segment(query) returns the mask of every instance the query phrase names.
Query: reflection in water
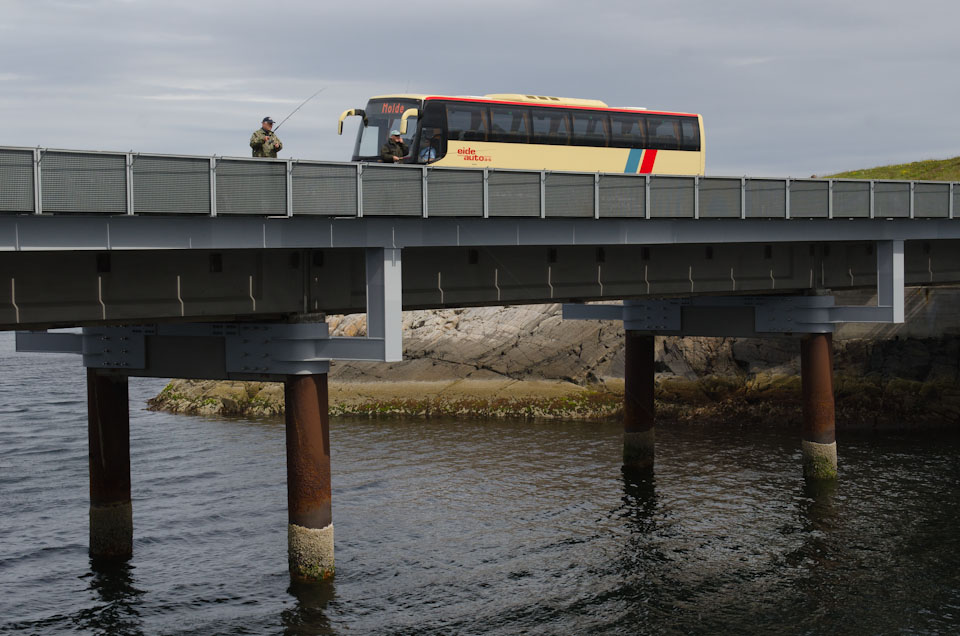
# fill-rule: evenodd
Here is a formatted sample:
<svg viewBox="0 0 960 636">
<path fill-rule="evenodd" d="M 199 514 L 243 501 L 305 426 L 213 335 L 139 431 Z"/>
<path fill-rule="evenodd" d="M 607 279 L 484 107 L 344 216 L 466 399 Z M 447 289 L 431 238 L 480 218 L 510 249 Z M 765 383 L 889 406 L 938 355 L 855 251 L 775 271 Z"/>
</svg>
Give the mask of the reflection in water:
<svg viewBox="0 0 960 636">
<path fill-rule="evenodd" d="M 655 475 L 653 469 L 635 469 L 624 467 L 621 470 L 623 482 L 623 491 L 622 504 L 619 510 L 621 517 L 630 519 L 633 523 L 631 529 L 631 533 L 650 533 L 656 529 L 655 514 L 657 510 L 657 503 L 655 483 Z"/>
<path fill-rule="evenodd" d="M 8 356 L 0 346 L 0 393 L 8 396 L 0 415 L 0 633 L 59 634 L 451 634 L 686 634 L 957 633 L 960 622 L 960 440 L 948 436 L 914 441 L 882 437 L 844 440 L 842 478 L 834 484 L 802 484 L 797 432 L 774 427 L 674 425 L 659 427 L 656 475 L 621 472 L 622 433 L 618 424 L 331 420 L 338 573 L 335 584 L 291 584 L 286 568 L 285 438 L 283 424 L 189 418 L 154 412 L 131 412 L 131 448 L 138 524 L 135 565 L 90 564 L 87 549 L 87 462 L 84 375 L 63 373 L 64 357 Z M 161 381 L 141 390 L 131 382 L 131 404 L 141 403 L 164 388 Z M 55 389 L 66 398 L 50 401 Z"/>
<path fill-rule="evenodd" d="M 135 587 L 132 575 L 133 568 L 126 560 L 98 559 L 90 559 L 89 588 L 95 594 L 98 604 L 83 610 L 76 617 L 77 624 L 86 632 L 98 634 L 144 634 L 138 608 L 144 592 Z"/>
<path fill-rule="evenodd" d="M 315 634 L 330 634 L 334 633 L 326 613 L 327 606 L 335 596 L 335 589 L 333 581 L 326 581 L 315 583 L 306 583 L 292 580 L 288 592 L 297 599 L 296 607 L 284 610 L 281 614 L 281 621 L 286 635 Z"/>
<path fill-rule="evenodd" d="M 809 533 L 815 531 L 828 532 L 836 528 L 838 517 L 836 502 L 838 484 L 837 480 L 805 480 L 798 506 L 804 525 L 804 531 Z"/>
</svg>

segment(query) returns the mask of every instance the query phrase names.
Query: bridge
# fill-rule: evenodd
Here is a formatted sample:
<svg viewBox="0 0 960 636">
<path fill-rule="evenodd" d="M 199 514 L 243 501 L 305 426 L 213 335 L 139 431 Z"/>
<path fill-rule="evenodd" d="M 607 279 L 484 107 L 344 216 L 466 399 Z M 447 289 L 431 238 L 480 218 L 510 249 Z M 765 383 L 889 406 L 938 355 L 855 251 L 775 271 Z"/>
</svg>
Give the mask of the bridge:
<svg viewBox="0 0 960 636">
<path fill-rule="evenodd" d="M 75 351 L 87 369 L 91 490 L 91 555 L 127 557 L 132 551 L 127 380 L 129 376 L 280 380 L 286 383 L 290 568 L 295 578 L 318 579 L 333 573 L 333 555 L 326 375 L 331 359 L 398 360 L 402 355 L 401 310 L 564 301 L 566 319 L 622 319 L 626 333 L 624 466 L 649 471 L 654 463 L 653 336 L 659 334 L 798 338 L 800 342 L 803 394 L 803 472 L 811 480 L 837 476 L 830 333 L 842 322 L 903 322 L 904 286 L 960 282 L 960 184 L 943 182 L 641 175 L 500 170 L 1 147 L 0 152 L 0 289 L 0 329 L 17 330 L 18 351 Z M 330 338 L 323 314 L 367 312 L 369 330 L 363 338 Z M 866 306 L 836 306 L 831 289 L 876 288 L 876 303 Z M 47 330 L 78 326 L 81 334 Z"/>
</svg>

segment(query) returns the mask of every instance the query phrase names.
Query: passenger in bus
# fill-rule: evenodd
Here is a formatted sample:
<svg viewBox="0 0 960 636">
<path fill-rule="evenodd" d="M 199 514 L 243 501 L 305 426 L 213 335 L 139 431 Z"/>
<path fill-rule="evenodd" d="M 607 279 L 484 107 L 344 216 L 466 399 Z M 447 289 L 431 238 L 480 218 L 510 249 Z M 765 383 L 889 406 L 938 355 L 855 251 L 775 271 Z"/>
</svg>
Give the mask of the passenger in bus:
<svg viewBox="0 0 960 636">
<path fill-rule="evenodd" d="M 439 156 L 440 141 L 439 137 L 440 131 L 437 129 L 427 129 L 425 128 L 422 133 L 420 143 L 420 150 L 418 154 L 418 160 L 422 163 L 429 163 L 437 160 Z"/>
<path fill-rule="evenodd" d="M 393 129 L 388 140 L 381 149 L 380 157 L 382 162 L 393 163 L 400 163 L 409 151 L 407 144 L 403 140 L 399 130 Z"/>
</svg>

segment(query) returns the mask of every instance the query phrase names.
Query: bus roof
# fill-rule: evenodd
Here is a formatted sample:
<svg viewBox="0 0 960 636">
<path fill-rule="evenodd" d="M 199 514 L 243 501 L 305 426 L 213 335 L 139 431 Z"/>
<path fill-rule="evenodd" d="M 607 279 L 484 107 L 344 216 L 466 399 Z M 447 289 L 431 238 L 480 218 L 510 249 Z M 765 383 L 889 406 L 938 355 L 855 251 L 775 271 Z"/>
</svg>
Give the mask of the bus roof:
<svg viewBox="0 0 960 636">
<path fill-rule="evenodd" d="M 451 96 L 427 94 L 393 94 L 373 96 L 369 99 L 407 99 L 420 101 L 435 100 L 469 101 L 491 103 L 499 103 L 519 105 L 537 105 L 545 107 L 560 107 L 611 111 L 616 112 L 643 112 L 651 114 L 695 116 L 699 116 L 694 113 L 671 111 L 652 110 L 642 107 L 612 107 L 600 100 L 529 95 L 519 94 L 489 94 L 481 96 Z"/>
</svg>

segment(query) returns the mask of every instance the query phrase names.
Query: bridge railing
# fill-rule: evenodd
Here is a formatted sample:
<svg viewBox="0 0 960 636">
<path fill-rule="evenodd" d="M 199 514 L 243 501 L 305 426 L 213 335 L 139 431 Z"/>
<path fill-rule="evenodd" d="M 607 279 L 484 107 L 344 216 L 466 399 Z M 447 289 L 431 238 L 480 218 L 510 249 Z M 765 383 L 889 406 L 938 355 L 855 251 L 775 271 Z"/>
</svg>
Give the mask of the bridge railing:
<svg viewBox="0 0 960 636">
<path fill-rule="evenodd" d="M 960 214 L 960 183 L 921 181 L 678 176 L 450 168 L 280 159 L 263 159 L 0 147 L 0 214 L 32 214 L 329 216 L 344 217 L 385 216 L 434 217 L 649 218 L 717 219 L 954 218 Z"/>
</svg>

